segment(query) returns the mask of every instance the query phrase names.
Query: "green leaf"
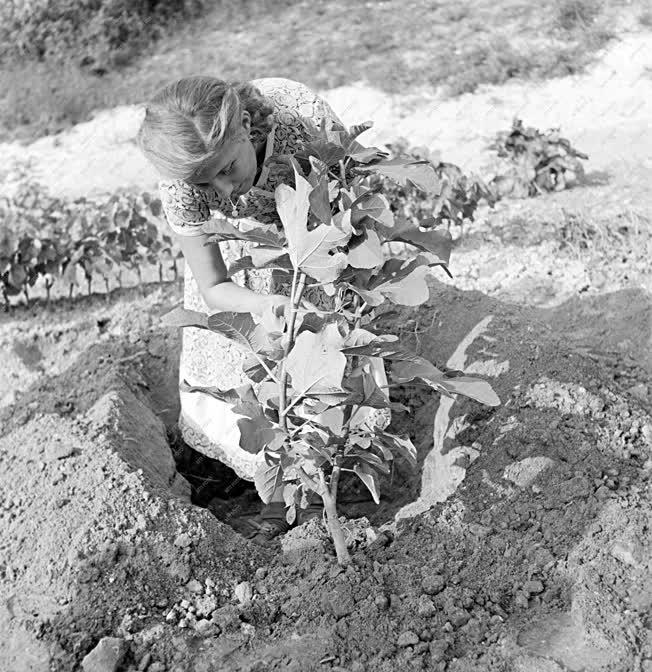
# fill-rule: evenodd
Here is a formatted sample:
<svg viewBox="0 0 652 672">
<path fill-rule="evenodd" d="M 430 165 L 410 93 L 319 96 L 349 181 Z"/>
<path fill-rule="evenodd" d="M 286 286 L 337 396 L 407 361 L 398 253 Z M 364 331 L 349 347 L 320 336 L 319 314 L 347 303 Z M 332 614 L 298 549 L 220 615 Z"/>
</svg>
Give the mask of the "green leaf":
<svg viewBox="0 0 652 672">
<path fill-rule="evenodd" d="M 379 162 L 370 166 L 358 167 L 358 171 L 374 172 L 379 174 L 392 180 L 401 186 L 407 186 L 408 182 L 430 195 L 438 194 L 440 187 L 440 183 L 435 172 L 433 165 L 428 161 L 415 161 L 411 159 L 395 158 Z"/>
<path fill-rule="evenodd" d="M 310 193 L 309 197 L 310 209 L 313 214 L 320 223 L 327 225 L 331 225 L 331 210 L 329 196 L 328 178 L 325 174 L 317 182 Z"/>
<path fill-rule="evenodd" d="M 370 492 L 376 504 L 380 505 L 379 490 L 376 473 L 371 466 L 365 463 L 359 462 L 353 465 L 353 470 L 359 477 Z"/>
<path fill-rule="evenodd" d="M 267 447 L 276 450 L 285 438 L 285 434 L 271 423 L 263 413 L 259 400 L 240 402 L 233 407 L 233 412 L 246 417 L 238 419 L 237 424 L 240 431 L 240 447 L 247 452 L 255 454 Z"/>
<path fill-rule="evenodd" d="M 391 228 L 394 226 L 394 216 L 390 208 L 389 202 L 383 195 L 369 192 L 354 204 L 351 219 L 353 226 L 358 225 L 364 218 L 369 217 L 384 227 Z"/>
<path fill-rule="evenodd" d="M 342 349 L 342 352 L 346 355 L 350 355 L 376 357 L 383 357 L 381 358 L 403 361 L 410 361 L 420 363 L 424 361 L 423 358 L 407 350 L 402 346 L 393 341 L 381 340 L 382 337 L 365 344 L 354 346 L 349 346 Z"/>
<path fill-rule="evenodd" d="M 268 458 L 269 462 L 262 462 L 257 468 L 254 474 L 254 482 L 259 496 L 266 505 L 271 501 L 272 496 L 275 491 L 282 483 L 283 473 L 279 458 Z"/>
<path fill-rule="evenodd" d="M 164 326 L 173 327 L 194 327 L 208 329 L 208 316 L 204 313 L 183 308 L 184 307 L 178 306 L 171 311 L 165 314 L 161 319 Z"/>
<path fill-rule="evenodd" d="M 412 469 L 416 469 L 417 465 L 417 452 L 416 448 L 408 436 L 403 437 L 385 432 L 374 437 L 374 442 L 381 444 L 390 450 L 393 455 L 400 455 L 408 462 Z"/>
<path fill-rule="evenodd" d="M 310 184 L 299 175 L 295 173 L 296 190 L 284 184 L 279 185 L 275 192 L 278 212 L 284 227 L 290 251 L 290 257 L 294 267 L 303 271 L 320 282 L 333 282 L 346 266 L 346 254 L 339 252 L 330 253 L 336 247 L 345 245 L 350 235 L 336 227 L 322 224 L 308 232 L 307 221 L 309 205 Z"/>
<path fill-rule="evenodd" d="M 281 262 L 280 259 L 287 257 L 288 263 L 291 269 L 291 264 L 285 248 L 272 247 L 260 245 L 259 246 L 251 247 L 249 251 L 255 268 L 271 268 L 280 266 Z"/>
<path fill-rule="evenodd" d="M 336 165 L 347 156 L 343 147 L 339 144 L 326 140 L 317 139 L 312 141 L 305 143 L 303 147 L 296 155 L 298 159 L 309 160 L 310 155 L 317 158 L 329 167 Z"/>
<path fill-rule="evenodd" d="M 377 233 L 373 229 L 366 230 L 365 240 L 355 247 L 349 250 L 348 255 L 348 264 L 355 268 L 374 268 L 382 264 L 384 260 L 384 255 L 381 247 L 381 243 Z"/>
<path fill-rule="evenodd" d="M 461 394 L 487 405 L 492 406 L 498 406 L 501 402 L 489 383 L 485 380 L 468 376 L 458 377 L 449 377 L 427 360 L 423 358 L 421 362 L 402 362 L 393 368 L 393 378 L 398 382 L 404 383 L 419 378 L 434 388 L 447 395 L 456 394 Z"/>
<path fill-rule="evenodd" d="M 345 388 L 351 391 L 352 393 L 346 403 L 356 404 L 362 407 L 381 408 L 387 408 L 390 402 L 387 396 L 378 385 L 372 374 L 360 367 L 357 372 L 349 377 L 345 382 Z"/>
<path fill-rule="evenodd" d="M 290 271 L 293 269 L 288 254 L 283 254 L 282 256 L 275 258 L 261 266 L 255 264 L 252 256 L 246 256 L 237 260 L 229 267 L 228 272 L 229 278 L 241 271 L 253 270 L 255 269 L 260 270 L 264 269 Z"/>
<path fill-rule="evenodd" d="M 416 226 L 409 222 L 405 221 L 399 226 L 394 227 L 393 229 L 383 228 L 382 232 L 385 236 L 385 241 L 388 242 L 394 241 L 407 243 L 435 255 L 436 259 L 429 262 L 433 265 L 446 265 L 449 263 L 452 246 L 452 236 L 446 231 L 434 229 L 423 231 Z"/>
<path fill-rule="evenodd" d="M 201 392 L 221 401 L 232 404 L 237 404 L 247 397 L 243 391 L 232 388 L 226 390 L 222 390 L 216 387 L 204 386 L 196 386 L 190 385 L 185 379 L 180 384 L 179 388 L 181 392 Z M 251 386 L 247 386 L 251 391 L 252 399 L 255 399 Z"/>
<path fill-rule="evenodd" d="M 269 339 L 262 325 L 256 324 L 251 314 L 247 313 L 225 312 L 218 312 L 208 316 L 207 324 L 210 330 L 221 334 L 227 338 L 236 342 L 256 352 L 261 352 L 267 348 L 269 344 Z"/>
<path fill-rule="evenodd" d="M 370 450 L 354 449 L 345 453 L 345 458 L 368 464 L 374 469 L 385 474 L 390 474 L 390 467 L 388 462 Z"/>
<path fill-rule="evenodd" d="M 397 281 L 390 281 L 379 285 L 373 288 L 394 303 L 409 306 L 418 306 L 429 300 L 429 290 L 426 278 L 428 271 L 428 266 L 419 266 L 412 271 L 409 275 Z"/>
<path fill-rule="evenodd" d="M 211 219 L 202 225 L 202 230 L 211 236 L 208 240 L 209 244 L 227 240 L 239 240 L 276 247 L 282 247 L 282 241 L 274 226 L 270 225 L 262 225 L 254 220 L 248 220 L 242 219 L 238 220 L 241 228 L 237 228 L 225 219 Z"/>
<path fill-rule="evenodd" d="M 286 370 L 291 377 L 293 386 L 297 392 L 325 393 L 342 391 L 341 386 L 347 359 L 340 351 L 343 341 L 336 324 L 330 323 L 317 333 L 305 331 L 298 335 L 295 343 L 286 360 Z"/>
<path fill-rule="evenodd" d="M 252 354 L 243 361 L 242 370 L 253 383 L 259 383 L 268 378 L 268 374 L 256 356 Z M 261 358 L 269 369 L 273 371 L 277 363 L 267 357 L 261 355 Z"/>
</svg>

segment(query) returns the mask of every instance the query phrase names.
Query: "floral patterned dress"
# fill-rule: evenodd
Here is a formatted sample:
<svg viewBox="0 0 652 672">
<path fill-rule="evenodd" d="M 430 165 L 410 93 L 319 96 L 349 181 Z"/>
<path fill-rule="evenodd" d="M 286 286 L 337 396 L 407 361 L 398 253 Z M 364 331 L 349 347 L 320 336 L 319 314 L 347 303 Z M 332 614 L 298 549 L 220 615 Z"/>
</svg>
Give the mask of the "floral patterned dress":
<svg viewBox="0 0 652 672">
<path fill-rule="evenodd" d="M 275 207 L 274 190 L 282 177 L 263 169 L 255 186 L 239 200 L 237 207 L 213 191 L 201 190 L 181 180 L 160 182 L 159 189 L 165 215 L 172 230 L 180 236 L 202 235 L 202 225 L 213 217 L 224 217 L 236 225 L 239 217 L 251 218 L 264 223 L 280 223 Z M 232 411 L 230 405 L 203 393 L 180 391 L 181 408 L 179 426 L 184 440 L 196 450 L 229 465 L 241 478 L 252 480 L 262 457 L 242 449 L 239 444 L 240 436 L 236 421 L 241 417 Z M 264 78 L 252 82 L 273 105 L 273 124 L 267 139 L 265 157 L 275 154 L 294 154 L 306 136 L 304 119 L 318 126 L 323 118 L 339 121 L 327 103 L 302 84 L 282 78 Z M 196 328 L 184 328 L 179 378 L 194 386 L 214 386 L 224 389 L 234 388 L 249 382 L 242 369 L 247 354 L 238 345 L 219 334 Z M 280 285 L 273 271 L 242 271 L 233 277 L 233 281 L 260 293 L 286 293 L 286 287 Z M 184 304 L 187 309 L 210 313 L 187 264 L 185 274 Z M 220 242 L 222 255 L 227 266 L 247 254 L 248 243 L 237 241 Z"/>
</svg>

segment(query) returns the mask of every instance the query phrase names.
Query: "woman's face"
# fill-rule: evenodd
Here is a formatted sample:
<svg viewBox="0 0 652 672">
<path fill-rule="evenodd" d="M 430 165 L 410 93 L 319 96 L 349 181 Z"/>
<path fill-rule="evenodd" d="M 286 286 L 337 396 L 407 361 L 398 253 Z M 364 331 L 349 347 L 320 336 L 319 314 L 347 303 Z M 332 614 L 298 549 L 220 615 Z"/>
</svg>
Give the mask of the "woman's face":
<svg viewBox="0 0 652 672">
<path fill-rule="evenodd" d="M 193 184 L 201 189 L 207 189 L 214 188 L 221 197 L 233 199 L 247 192 L 253 186 L 257 167 L 256 154 L 255 149 L 249 138 L 250 119 L 246 111 L 243 115 L 243 125 L 241 130 L 228 142 L 221 147 L 219 153 L 202 168 L 192 180 Z"/>
</svg>

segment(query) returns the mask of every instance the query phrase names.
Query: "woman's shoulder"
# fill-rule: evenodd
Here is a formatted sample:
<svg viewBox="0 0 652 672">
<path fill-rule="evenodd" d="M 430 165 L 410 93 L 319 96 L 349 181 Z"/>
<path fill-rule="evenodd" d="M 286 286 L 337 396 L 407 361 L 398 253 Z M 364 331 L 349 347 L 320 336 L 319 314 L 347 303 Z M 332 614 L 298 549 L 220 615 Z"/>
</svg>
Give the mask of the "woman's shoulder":
<svg viewBox="0 0 652 672">
<path fill-rule="evenodd" d="M 287 115 L 301 117 L 305 119 L 318 120 L 324 117 L 329 117 L 338 120 L 332 109 L 324 99 L 305 84 L 286 78 L 275 77 L 258 79 L 251 82 L 273 104 L 280 121 L 291 121 Z"/>
<path fill-rule="evenodd" d="M 224 205 L 223 200 L 216 194 L 202 190 L 183 180 L 160 180 L 158 187 L 163 209 L 169 224 L 176 232 L 182 235 L 199 235 L 201 231 L 201 224 L 211 219 L 211 211 L 223 210 Z"/>
</svg>

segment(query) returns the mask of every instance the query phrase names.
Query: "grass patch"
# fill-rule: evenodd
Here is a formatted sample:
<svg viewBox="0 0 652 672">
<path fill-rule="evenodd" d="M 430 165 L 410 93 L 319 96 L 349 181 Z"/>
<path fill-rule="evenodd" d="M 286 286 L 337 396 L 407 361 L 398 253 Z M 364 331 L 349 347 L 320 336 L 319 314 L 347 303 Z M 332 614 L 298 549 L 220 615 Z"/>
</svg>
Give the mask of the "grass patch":
<svg viewBox="0 0 652 672">
<path fill-rule="evenodd" d="M 473 91 L 482 83 L 501 83 L 513 78 L 545 78 L 580 72 L 611 36 L 608 27 L 621 0 L 562 0 L 552 6 L 523 0 L 386 0 L 374 2 L 359 0 L 334 0 L 327 2 L 280 0 L 244 0 L 235 11 L 228 3 L 222 3 L 200 20 L 188 21 L 182 28 L 163 36 L 133 63 L 97 77 L 71 59 L 64 69 L 59 63 L 41 63 L 38 67 L 8 63 L 0 72 L 0 86 L 6 95 L 0 103 L 0 134 L 4 137 L 33 138 L 87 118 L 95 108 L 142 101 L 170 80 L 199 72 L 235 80 L 269 76 L 286 76 L 320 89 L 361 81 L 393 94 L 438 86 L 452 95 Z"/>
</svg>

